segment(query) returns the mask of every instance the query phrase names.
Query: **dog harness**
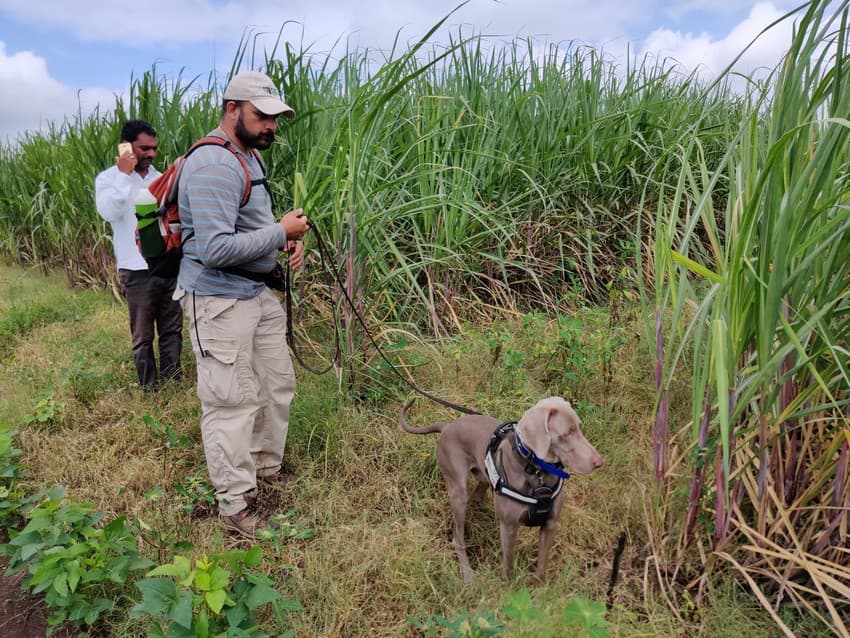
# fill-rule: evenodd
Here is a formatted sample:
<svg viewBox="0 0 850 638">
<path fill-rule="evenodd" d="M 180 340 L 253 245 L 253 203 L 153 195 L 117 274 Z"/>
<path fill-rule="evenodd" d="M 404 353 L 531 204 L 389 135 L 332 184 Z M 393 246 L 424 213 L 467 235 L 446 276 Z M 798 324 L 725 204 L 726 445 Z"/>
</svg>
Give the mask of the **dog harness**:
<svg viewBox="0 0 850 638">
<path fill-rule="evenodd" d="M 528 514 L 525 526 L 533 527 L 542 526 L 551 518 L 554 501 L 562 489 L 564 479 L 569 479 L 569 474 L 564 471 L 561 463 L 551 464 L 541 459 L 522 443 L 519 433 L 515 429 L 516 422 L 507 422 L 500 425 L 491 436 L 484 462 L 488 477 L 494 492 L 528 506 Z M 506 478 L 501 458 L 496 459 L 498 451 L 504 439 L 513 432 L 515 443 L 512 447 L 520 457 L 526 461 L 525 471 L 529 474 L 536 474 L 542 481 L 543 475 L 553 475 L 558 479 L 553 486 L 542 485 L 532 490 L 531 494 L 524 494 L 512 488 Z"/>
</svg>

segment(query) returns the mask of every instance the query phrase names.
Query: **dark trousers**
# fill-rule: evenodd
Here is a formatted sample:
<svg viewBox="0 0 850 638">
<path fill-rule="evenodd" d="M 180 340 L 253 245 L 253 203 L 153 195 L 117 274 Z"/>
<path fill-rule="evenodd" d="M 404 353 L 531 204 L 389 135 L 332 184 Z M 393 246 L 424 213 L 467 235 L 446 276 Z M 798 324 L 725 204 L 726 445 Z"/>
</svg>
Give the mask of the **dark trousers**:
<svg viewBox="0 0 850 638">
<path fill-rule="evenodd" d="M 165 278 L 152 275 L 147 271 L 119 269 L 120 289 L 128 304 L 134 361 L 137 370 L 140 386 L 150 389 L 156 387 L 158 380 L 179 379 L 181 374 L 180 356 L 182 345 L 183 314 L 180 304 L 171 298 L 176 286 L 176 278 Z M 155 331 L 158 336 L 160 374 L 158 374 L 154 348 Z"/>
</svg>

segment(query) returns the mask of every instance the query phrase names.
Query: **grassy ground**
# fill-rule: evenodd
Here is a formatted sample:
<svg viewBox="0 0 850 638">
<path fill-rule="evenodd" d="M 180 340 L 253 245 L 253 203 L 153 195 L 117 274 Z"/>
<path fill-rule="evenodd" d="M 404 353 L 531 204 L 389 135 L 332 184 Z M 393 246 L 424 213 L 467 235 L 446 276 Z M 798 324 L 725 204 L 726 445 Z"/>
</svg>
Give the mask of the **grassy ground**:
<svg viewBox="0 0 850 638">
<path fill-rule="evenodd" d="M 451 341 L 407 346 L 395 352 L 420 387 L 444 398 L 510 421 L 543 395 L 561 394 L 572 400 L 584 422 L 585 433 L 605 457 L 606 467 L 592 476 L 571 478 L 545 586 L 529 586 L 537 538 L 531 529 L 519 534 L 517 571 L 510 583 L 501 578 L 497 525 L 489 502 L 471 509 L 468 527 L 470 554 L 478 579 L 464 588 L 449 540 L 449 507 L 434 456 L 435 438 L 407 435 L 396 425 L 399 406 L 410 394 L 392 378 L 364 375 L 354 381 L 364 399 L 355 403 L 332 375 L 314 376 L 300 369 L 286 458 L 301 478 L 297 484 L 261 495 L 268 507 L 286 515 L 290 533 L 263 546 L 262 571 L 272 577 L 281 593 L 302 603 L 304 611 L 288 613 L 285 628 L 266 618 L 265 630 L 273 636 L 290 627 L 297 636 L 417 636 L 410 617 L 424 625 L 440 616 L 449 624 L 482 618 L 504 621 L 504 636 L 581 636 L 583 630 L 563 624 L 562 611 L 582 601 L 605 603 L 618 534 L 625 533 L 627 541 L 607 618 L 608 636 L 684 636 L 781 635 L 765 612 L 733 583 L 717 576 L 706 597 L 683 624 L 656 593 L 648 564 L 653 501 L 650 429 L 653 405 L 650 362 L 636 317 L 624 311 L 613 328 L 606 311 L 585 309 L 564 314 L 560 319 L 534 315 L 468 327 Z M 90 502 L 110 516 L 125 514 L 141 522 L 140 551 L 159 562 L 170 560 L 174 542 L 190 540 L 197 556 L 245 546 L 222 534 L 212 508 L 198 426 L 199 405 L 193 388 L 194 364 L 187 344 L 184 381 L 147 396 L 136 387 L 125 308 L 108 292 L 69 290 L 64 277 L 3 266 L 0 270 L 1 423 L 18 426 L 31 490 L 61 483 L 73 502 Z M 408 415 L 414 424 L 454 417 L 447 411 L 421 398 Z M 108 635 L 130 636 L 142 633 L 140 622 L 116 613 L 105 629 Z M 524 601 L 536 611 L 517 617 L 513 610 Z M 814 635 L 813 628 L 796 619 L 801 635 Z M 129 584 L 125 593 L 138 601 L 139 593 Z"/>
</svg>

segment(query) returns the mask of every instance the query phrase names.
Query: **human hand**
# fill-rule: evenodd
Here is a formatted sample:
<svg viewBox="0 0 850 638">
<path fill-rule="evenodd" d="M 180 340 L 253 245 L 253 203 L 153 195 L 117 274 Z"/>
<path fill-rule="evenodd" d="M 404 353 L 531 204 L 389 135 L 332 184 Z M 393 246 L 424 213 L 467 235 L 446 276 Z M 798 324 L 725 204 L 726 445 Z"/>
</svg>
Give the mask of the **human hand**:
<svg viewBox="0 0 850 638">
<path fill-rule="evenodd" d="M 132 150 L 123 153 L 115 158 L 119 171 L 125 174 L 130 175 L 136 167 L 137 159 Z"/>
<path fill-rule="evenodd" d="M 284 228 L 286 232 L 286 236 L 287 240 L 298 240 L 307 232 L 308 228 L 307 222 L 308 218 L 304 215 L 303 210 L 299 208 L 288 212 L 281 218 L 280 223 Z"/>
<path fill-rule="evenodd" d="M 299 241 L 289 240 L 287 242 L 288 262 L 291 268 L 298 269 L 302 267 L 304 260 L 305 247 L 303 243 Z"/>
</svg>

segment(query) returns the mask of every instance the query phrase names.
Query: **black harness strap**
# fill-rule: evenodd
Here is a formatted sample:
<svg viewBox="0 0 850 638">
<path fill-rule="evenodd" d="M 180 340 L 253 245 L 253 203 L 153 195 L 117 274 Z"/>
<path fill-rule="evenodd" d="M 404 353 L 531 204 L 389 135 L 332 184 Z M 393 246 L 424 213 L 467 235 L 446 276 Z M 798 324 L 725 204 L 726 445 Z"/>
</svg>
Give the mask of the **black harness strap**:
<svg viewBox="0 0 850 638">
<path fill-rule="evenodd" d="M 544 485 L 534 488 L 530 494 L 525 494 L 512 488 L 508 482 L 504 469 L 501 446 L 504 440 L 513 433 L 516 422 L 507 422 L 500 425 L 491 436 L 484 462 L 488 478 L 495 493 L 527 505 L 528 514 L 524 525 L 530 527 L 538 527 L 543 525 L 551 518 L 555 500 L 562 488 L 564 479 L 558 476 L 557 481 L 552 487 Z M 525 472 L 535 474 L 548 473 L 533 465 L 526 464 Z M 511 449 L 525 460 L 512 444 Z"/>
</svg>

